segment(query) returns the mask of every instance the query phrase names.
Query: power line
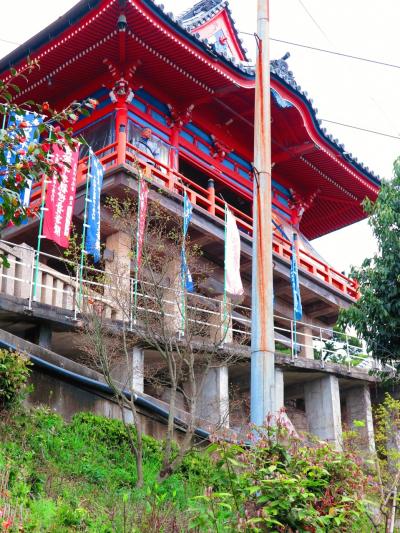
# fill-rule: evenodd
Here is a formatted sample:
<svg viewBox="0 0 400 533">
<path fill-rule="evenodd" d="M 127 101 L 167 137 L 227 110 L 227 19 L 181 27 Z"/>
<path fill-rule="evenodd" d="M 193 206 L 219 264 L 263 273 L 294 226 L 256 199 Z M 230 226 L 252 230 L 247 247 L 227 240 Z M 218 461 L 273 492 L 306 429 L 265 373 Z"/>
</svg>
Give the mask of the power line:
<svg viewBox="0 0 400 533">
<path fill-rule="evenodd" d="M 400 69 L 400 65 L 393 64 L 371 59 L 344 53 L 334 51 L 326 49 L 315 47 L 308 45 L 302 44 L 275 38 L 271 38 L 270 40 L 273 41 L 286 44 L 311 50 L 326 53 L 343 57 L 350 59 L 366 62 L 392 68 Z"/>
<path fill-rule="evenodd" d="M 16 45 L 20 45 L 21 43 L 16 42 L 1 38 L 0 37 L 0 42 L 3 42 L 9 44 Z"/>
<path fill-rule="evenodd" d="M 321 118 L 322 121 L 333 124 L 353 129 L 373 134 L 390 138 L 398 140 L 400 140 L 400 136 L 396 136 L 388 133 L 367 129 L 369 128 L 364 128 L 357 126 L 340 122 L 327 119 Z"/>
<path fill-rule="evenodd" d="M 298 1 L 306 13 L 312 21 L 314 24 L 319 30 L 323 36 L 331 43 L 329 44 L 333 44 L 326 33 L 318 23 L 311 13 L 307 8 L 303 2 L 302 0 L 298 0 Z"/>
</svg>

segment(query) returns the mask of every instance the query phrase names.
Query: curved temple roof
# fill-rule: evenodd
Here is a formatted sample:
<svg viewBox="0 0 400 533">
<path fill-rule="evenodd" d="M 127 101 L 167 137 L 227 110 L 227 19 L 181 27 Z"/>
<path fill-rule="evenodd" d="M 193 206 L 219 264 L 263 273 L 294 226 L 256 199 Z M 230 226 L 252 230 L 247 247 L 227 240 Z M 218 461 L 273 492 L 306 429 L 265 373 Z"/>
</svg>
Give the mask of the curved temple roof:
<svg viewBox="0 0 400 533">
<path fill-rule="evenodd" d="M 186 29 L 192 33 L 195 33 L 197 29 L 212 21 L 220 13 L 225 11 L 228 17 L 230 26 L 232 30 L 243 59 L 248 61 L 247 50 L 244 46 L 231 11 L 228 0 L 201 0 L 176 17 L 178 21 L 183 24 Z M 217 46 L 213 46 L 215 52 L 219 53 Z"/>
<path fill-rule="evenodd" d="M 177 18 L 152 0 L 81 0 L 78 4 L 57 20 L 0 61 L 0 75 L 6 76 L 10 67 L 22 64 L 28 54 L 40 58 L 41 72 L 33 74 L 31 86 L 23 91 L 23 97 L 51 98 L 57 88 L 46 83 L 54 75 L 55 86 L 76 88 L 73 80 L 99 77 L 104 71 L 103 58 L 118 53 L 118 33 L 116 25 L 118 15 L 123 9 L 127 16 L 129 53 L 134 57 L 144 57 L 144 62 L 140 68 L 147 79 L 156 73 L 174 95 L 184 103 L 196 100 L 201 112 L 223 113 L 241 118 L 248 140 L 251 136 L 255 73 L 253 66 L 218 50 L 216 46 L 190 30 L 192 24 L 199 25 L 215 15 L 216 10 L 226 9 L 226 0 L 202 0 Z M 312 101 L 297 83 L 284 58 L 271 61 L 271 81 L 274 107 L 283 110 L 281 124 L 276 119 L 273 124 L 273 140 L 292 127 L 299 134 L 292 144 L 313 143 L 318 152 L 291 162 L 290 175 L 304 177 L 306 188 L 314 185 L 319 171 L 327 190 L 335 180 L 336 195 L 342 195 L 345 204 L 353 212 L 340 221 L 337 215 L 334 223 L 318 221 L 319 227 L 308 231 L 308 237 L 313 238 L 366 217 L 359 204 L 365 196 L 376 197 L 380 184 L 378 176 L 345 150 L 344 146 L 322 128 Z M 323 217 L 326 205 L 312 206 L 312 217 Z M 288 169 L 288 162 L 275 166 L 275 172 Z M 305 225 L 311 228 L 311 221 L 305 220 Z M 278 147 L 291 150 L 292 145 Z M 323 177 L 319 169 L 326 173 Z"/>
</svg>

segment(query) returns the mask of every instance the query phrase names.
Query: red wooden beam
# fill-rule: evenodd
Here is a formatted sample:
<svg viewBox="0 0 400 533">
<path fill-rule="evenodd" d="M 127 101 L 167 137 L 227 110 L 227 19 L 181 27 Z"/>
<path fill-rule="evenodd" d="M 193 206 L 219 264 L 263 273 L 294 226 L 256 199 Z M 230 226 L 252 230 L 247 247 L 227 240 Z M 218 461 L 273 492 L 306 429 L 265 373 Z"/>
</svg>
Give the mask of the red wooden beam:
<svg viewBox="0 0 400 533">
<path fill-rule="evenodd" d="M 296 146 L 289 146 L 286 150 L 273 155 L 273 163 L 277 164 L 283 162 L 293 159 L 300 155 L 311 153 L 317 149 L 316 145 L 312 142 L 306 142 Z"/>
</svg>

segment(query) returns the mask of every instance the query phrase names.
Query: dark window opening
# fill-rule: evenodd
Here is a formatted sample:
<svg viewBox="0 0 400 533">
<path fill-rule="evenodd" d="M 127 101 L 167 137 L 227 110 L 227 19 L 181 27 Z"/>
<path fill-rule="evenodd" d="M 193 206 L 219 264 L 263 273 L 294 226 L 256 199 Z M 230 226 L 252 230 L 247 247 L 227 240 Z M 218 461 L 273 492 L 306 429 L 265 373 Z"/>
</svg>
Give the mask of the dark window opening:
<svg viewBox="0 0 400 533">
<path fill-rule="evenodd" d="M 241 196 L 238 192 L 228 188 L 225 184 L 216 184 L 216 194 L 223 198 L 223 200 L 243 213 L 249 216 L 253 215 L 252 214 L 252 202 L 248 199 Z"/>
<path fill-rule="evenodd" d="M 209 175 L 200 168 L 181 157 L 179 157 L 179 172 L 184 176 L 205 189 L 209 188 L 208 187 L 208 180 L 213 177 Z"/>
<path fill-rule="evenodd" d="M 88 126 L 80 131 L 76 134 L 83 137 L 94 152 L 115 142 L 115 118 L 113 114 L 99 120 L 95 123 Z M 82 158 L 88 155 L 88 146 L 82 145 L 80 149 L 80 157 Z"/>
<path fill-rule="evenodd" d="M 209 178 L 214 180 L 215 192 L 218 197 L 245 214 L 251 216 L 252 214 L 252 204 L 250 200 L 241 196 L 237 191 L 231 189 L 225 184 L 221 183 L 213 176 L 207 173 L 199 167 L 184 158 L 180 157 L 179 160 L 179 172 L 192 181 L 207 190 Z"/>
</svg>

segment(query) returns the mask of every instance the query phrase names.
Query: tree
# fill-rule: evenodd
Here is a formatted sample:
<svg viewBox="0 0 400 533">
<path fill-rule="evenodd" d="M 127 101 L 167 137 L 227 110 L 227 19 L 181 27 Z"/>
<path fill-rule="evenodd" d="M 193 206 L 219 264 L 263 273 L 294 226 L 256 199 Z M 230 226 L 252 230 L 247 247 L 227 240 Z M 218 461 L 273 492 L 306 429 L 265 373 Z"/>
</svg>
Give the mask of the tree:
<svg viewBox="0 0 400 533">
<path fill-rule="evenodd" d="M 395 526 L 397 511 L 399 504 L 400 472 L 400 401 L 393 398 L 387 393 L 383 402 L 375 408 L 376 446 L 375 464 L 379 491 L 379 500 L 380 522 L 385 524 L 385 533 L 393 533 Z"/>
<path fill-rule="evenodd" d="M 369 223 L 378 244 L 378 252 L 371 258 L 365 259 L 360 268 L 353 268 L 350 275 L 359 282 L 360 299 L 348 309 L 341 313 L 340 321 L 342 325 L 353 326 L 359 335 L 366 341 L 368 348 L 375 356 L 385 361 L 400 360 L 400 207 L 400 158 L 394 162 L 394 178 L 390 181 L 384 181 L 376 203 L 366 199 L 363 204 L 369 219 Z"/>
<path fill-rule="evenodd" d="M 51 108 L 48 102 L 38 103 L 31 101 L 26 101 L 18 103 L 21 87 L 28 79 L 33 70 L 39 68 L 38 62 L 28 60 L 26 66 L 18 71 L 11 69 L 9 77 L 0 80 L 0 193 L 1 197 L 0 212 L 0 232 L 10 224 L 19 225 L 29 217 L 36 216 L 38 208 L 27 207 L 23 206 L 20 200 L 20 192 L 26 188 L 29 179 L 33 182 L 40 181 L 43 176 L 60 176 L 61 169 L 53 162 L 50 156 L 51 144 L 57 144 L 64 149 L 68 146 L 73 148 L 78 141 L 73 137 L 71 126 L 83 115 L 88 115 L 97 106 L 97 101 L 89 98 L 81 102 L 74 101 L 60 111 Z M 42 123 L 38 125 L 37 132 L 33 141 L 26 146 L 26 129 L 28 125 L 24 120 L 16 120 L 16 117 L 24 117 L 27 112 L 36 113 L 44 118 Z M 84 142 L 82 138 L 78 140 Z"/>
<path fill-rule="evenodd" d="M 139 484 L 141 468 L 141 421 L 133 400 L 135 393 L 132 376 L 139 371 L 132 364 L 132 348 L 139 345 L 157 354 L 158 361 L 144 369 L 144 376 L 153 387 L 168 391 L 168 417 L 163 462 L 159 476 L 161 481 L 176 471 L 195 442 L 196 429 L 201 423 L 199 410 L 198 402 L 209 372 L 232 363 L 240 356 L 236 350 L 223 348 L 229 334 L 230 310 L 224 307 L 223 300 L 212 301 L 199 295 L 186 294 L 182 289 L 180 270 L 180 253 L 182 242 L 181 220 L 161 207 L 157 202 L 150 202 L 148 207 L 140 273 L 137 284 L 130 277 L 131 243 L 136 242 L 137 224 L 137 207 L 134 200 L 111 198 L 107 202 L 112 213 L 114 227 L 127 236 L 126 256 L 119 261 L 115 258 L 102 279 L 100 295 L 87 291 L 85 296 L 89 304 L 83 311 L 85 342 L 85 350 L 102 372 L 106 381 L 111 387 L 122 411 L 130 408 L 137 435 L 131 435 L 131 447 L 137 462 Z M 207 269 L 200 263 L 198 249 L 186 242 L 186 253 L 192 274 L 198 280 L 207 275 Z M 180 427 L 185 433 L 176 449 L 176 418 L 181 420 Z M 223 418 L 209 425 L 210 432 L 224 425 Z M 179 399 L 186 405 L 183 410 L 178 409 Z M 228 417 L 228 404 L 223 409 Z"/>
</svg>

